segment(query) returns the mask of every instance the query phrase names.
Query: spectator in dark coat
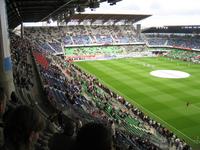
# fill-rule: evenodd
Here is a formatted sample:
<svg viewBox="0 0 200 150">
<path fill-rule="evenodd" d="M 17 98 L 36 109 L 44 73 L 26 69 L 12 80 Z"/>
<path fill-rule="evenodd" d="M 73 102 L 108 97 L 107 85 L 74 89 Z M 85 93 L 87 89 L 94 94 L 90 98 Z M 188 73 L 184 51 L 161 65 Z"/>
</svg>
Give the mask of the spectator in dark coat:
<svg viewBox="0 0 200 150">
<path fill-rule="evenodd" d="M 17 97 L 15 92 L 14 91 L 11 93 L 10 100 L 11 98 L 11 102 L 15 103 L 14 104 L 18 103 L 18 97 Z"/>
<path fill-rule="evenodd" d="M 41 132 L 44 127 L 44 121 L 43 119 L 37 111 L 32 108 L 28 106 L 20 106 L 16 108 L 8 114 L 8 117 L 5 123 L 4 134 L 4 139 L 5 139 L 3 147 L 1 147 L 1 150 L 32 150 L 34 147 L 35 142 L 36 142 L 39 137 L 39 133 Z"/>
<path fill-rule="evenodd" d="M 91 123 L 84 125 L 79 131 L 77 135 L 76 146 L 75 150 L 112 150 L 112 136 L 111 129 L 100 123 Z"/>
<path fill-rule="evenodd" d="M 6 95 L 4 90 L 1 86 L 0 88 L 0 147 L 2 145 L 4 141 L 3 132 L 3 125 L 4 127 L 3 120 L 3 116 L 5 111 L 6 105 Z"/>
<path fill-rule="evenodd" d="M 1 119 L 3 114 L 4 114 L 6 106 L 6 95 L 4 90 L 1 86 L 0 89 L 0 113 Z"/>
<path fill-rule="evenodd" d="M 74 146 L 75 140 L 74 136 L 75 124 L 72 120 L 70 120 L 65 122 L 64 131 L 63 133 L 58 133 L 54 134 L 54 135 L 49 141 L 49 149 L 52 150 L 72 150 Z"/>
</svg>

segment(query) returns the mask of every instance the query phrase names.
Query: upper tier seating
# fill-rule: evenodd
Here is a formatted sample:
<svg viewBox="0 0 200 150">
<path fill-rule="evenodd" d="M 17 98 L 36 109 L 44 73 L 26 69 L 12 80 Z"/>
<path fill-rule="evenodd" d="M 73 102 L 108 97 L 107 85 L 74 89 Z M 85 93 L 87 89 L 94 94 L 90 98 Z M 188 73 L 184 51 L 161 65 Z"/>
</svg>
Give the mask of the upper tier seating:
<svg viewBox="0 0 200 150">
<path fill-rule="evenodd" d="M 147 41 L 149 45 L 153 45 L 168 46 L 173 46 L 185 48 L 200 49 L 200 37 L 198 36 L 185 36 L 169 35 L 146 35 Z"/>
<path fill-rule="evenodd" d="M 76 26 L 54 27 L 26 27 L 25 30 L 25 35 L 30 39 L 39 43 L 42 48 L 51 52 L 62 52 L 62 49 L 61 44 L 70 46 L 71 45 L 79 45 L 100 44 L 108 44 L 125 43 L 144 42 L 143 40 L 139 39 L 136 38 L 136 34 L 135 29 L 133 26 L 129 25 L 95 25 L 90 26 L 76 25 Z"/>
</svg>

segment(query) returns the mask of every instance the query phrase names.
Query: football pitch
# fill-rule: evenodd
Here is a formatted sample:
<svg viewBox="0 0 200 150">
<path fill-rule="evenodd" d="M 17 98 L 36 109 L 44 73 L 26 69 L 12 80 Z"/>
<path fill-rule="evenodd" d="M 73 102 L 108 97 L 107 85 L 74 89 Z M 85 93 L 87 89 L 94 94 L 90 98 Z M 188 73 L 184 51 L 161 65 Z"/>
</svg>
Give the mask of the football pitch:
<svg viewBox="0 0 200 150">
<path fill-rule="evenodd" d="M 105 85 L 125 98 L 134 105 L 141 109 L 145 113 L 171 130 L 177 135 L 181 138 L 188 142 L 194 149 L 200 149 L 200 65 L 182 61 L 178 60 L 172 60 L 168 58 L 160 57 L 155 58 L 133 58 L 112 60 L 90 61 L 76 62 L 75 64 L 77 65 L 85 71 L 95 76 Z M 150 75 L 150 72 L 156 70 L 176 70 L 185 72 L 190 74 L 191 76 L 187 78 L 174 79 L 164 78 L 160 78 Z M 187 102 L 189 104 L 187 107 Z"/>
</svg>

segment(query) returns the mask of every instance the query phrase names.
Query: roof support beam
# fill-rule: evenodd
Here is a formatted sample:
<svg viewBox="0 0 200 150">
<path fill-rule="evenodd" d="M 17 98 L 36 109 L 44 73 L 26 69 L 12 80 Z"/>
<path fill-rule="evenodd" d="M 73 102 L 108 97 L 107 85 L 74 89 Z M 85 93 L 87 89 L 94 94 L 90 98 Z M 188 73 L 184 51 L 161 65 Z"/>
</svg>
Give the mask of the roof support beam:
<svg viewBox="0 0 200 150">
<path fill-rule="evenodd" d="M 41 21 L 43 21 L 47 19 L 52 15 L 58 11 L 62 9 L 66 6 L 70 4 L 70 3 L 74 1 L 75 0 L 70 0 L 68 1 L 63 5 L 55 10 L 47 16 L 42 19 Z"/>
</svg>

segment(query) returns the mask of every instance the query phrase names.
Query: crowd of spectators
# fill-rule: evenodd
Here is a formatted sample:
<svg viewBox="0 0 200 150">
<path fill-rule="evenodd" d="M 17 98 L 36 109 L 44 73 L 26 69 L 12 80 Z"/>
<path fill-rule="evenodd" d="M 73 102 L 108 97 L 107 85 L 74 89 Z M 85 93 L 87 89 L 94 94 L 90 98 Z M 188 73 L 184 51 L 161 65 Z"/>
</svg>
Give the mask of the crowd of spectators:
<svg viewBox="0 0 200 150">
<path fill-rule="evenodd" d="M 53 42 L 49 43 L 52 48 L 57 52 L 62 52 L 62 48 L 60 43 L 58 42 Z"/>
<path fill-rule="evenodd" d="M 41 150 L 43 149 L 40 147 L 36 147 L 36 144 L 40 138 L 40 133 L 41 135 L 45 127 L 45 120 L 38 111 L 30 106 L 24 105 L 20 105 L 8 110 L 5 114 L 2 112 L 4 115 L 1 119 L 3 122 L 0 129 L 1 132 L 0 137 L 1 141 L 0 150 L 32 150 L 36 149 Z M 105 125 L 101 123 L 88 123 L 76 130 L 76 125 L 74 121 L 67 120 L 69 121 L 64 120 L 63 122 L 64 126 L 62 132 L 53 134 L 47 141 L 48 145 L 47 149 L 52 150 L 63 150 L 67 149 L 72 150 L 81 150 L 82 148 L 90 150 L 94 149 L 105 150 L 112 150 L 112 136 L 110 128 Z M 5 94 L 1 87 L 0 96 L 0 102 L 5 101 Z M 90 143 L 95 142 L 97 143 Z M 4 108 L 5 111 L 5 105 Z"/>
<path fill-rule="evenodd" d="M 20 105 L 22 104 L 16 105 L 18 100 L 23 103 L 23 99 L 19 98 L 13 91 L 8 99 L 5 93 L 4 89 L 0 86 L 0 121 L 1 119 L 0 126 L 0 149 L 5 150 L 31 150 L 35 149 L 42 150 L 42 146 L 46 141 L 40 141 L 41 139 L 39 135 L 46 138 L 46 137 L 43 133 L 43 129 L 46 129 L 45 122 L 50 121 L 47 126 L 51 125 L 51 117 L 44 119 L 41 113 L 37 111 L 38 107 L 37 104 L 34 105 L 26 103 L 26 105 Z M 79 130 L 77 130 L 75 135 L 74 140 L 70 141 L 65 137 L 72 135 L 74 131 L 73 127 L 77 120 L 75 118 L 71 124 L 65 120 L 62 120 L 63 116 L 61 111 L 59 111 L 58 116 L 58 122 L 61 128 L 65 132 L 60 133 L 52 137 L 58 140 L 62 139 L 64 143 L 61 143 L 61 145 L 67 143 L 73 145 L 71 149 L 78 150 L 82 149 L 82 141 L 86 141 L 85 136 L 89 135 L 90 129 L 99 134 L 92 135 L 88 141 L 88 143 L 83 145 L 89 149 L 94 149 L 91 147 L 96 146 L 103 150 L 112 150 L 112 140 L 110 132 L 110 129 L 101 123 L 90 123 L 90 125 L 84 125 L 82 126 L 79 122 Z M 32 60 L 31 57 L 29 61 L 29 56 L 33 56 L 31 54 L 33 46 L 27 41 L 29 40 L 14 38 L 12 36 L 12 44 L 18 41 L 20 45 L 20 47 L 17 46 L 17 43 L 14 47 L 14 52 L 12 51 L 12 55 L 14 55 L 13 59 L 19 59 L 20 61 L 16 61 L 13 65 L 16 69 L 22 59 L 27 63 Z M 48 149 L 51 149 L 51 143 L 56 144 L 58 150 L 58 141 L 52 141 L 50 136 L 47 143 L 49 143 L 49 147 L 45 147 Z M 100 142 L 100 145 L 92 145 L 89 141 L 93 139 Z M 17 90 L 25 87 L 20 85 L 15 82 Z M 15 104 L 11 107 L 8 105 L 11 101 Z M 58 78 L 58 74 L 55 74 L 56 71 L 52 72 L 52 74 Z M 25 74 L 19 74 L 20 79 Z M 18 48 L 21 48 L 25 51 L 18 50 Z M 55 65 L 51 68 L 57 69 Z M 16 50 L 19 55 L 19 58 L 16 54 Z M 99 136 L 103 137 L 99 141 Z M 34 50 L 38 48 L 34 46 Z M 22 55 L 24 51 L 26 55 Z M 42 145 L 38 142 L 38 141 L 42 142 Z M 26 65 L 25 67 L 22 69 L 26 69 Z M 16 70 L 13 70 L 15 74 Z M 104 145 L 105 147 L 100 148 Z M 105 143 L 105 138 L 107 142 Z M 59 79 L 62 80 L 63 78 Z"/>
<path fill-rule="evenodd" d="M 176 49 L 178 50 L 173 50 L 168 53 L 167 54 L 166 56 L 170 58 L 184 60 L 182 61 L 187 61 L 195 63 L 200 63 L 200 52 L 196 51 L 180 50 Z"/>
<path fill-rule="evenodd" d="M 0 148 L 3 150 L 32 150 L 33 148 L 33 144 L 38 140 L 39 136 L 39 131 L 40 133 L 43 129 L 45 125 L 44 124 L 44 120 L 43 120 L 38 112 L 32 108 L 28 106 L 22 106 L 24 105 L 16 107 L 14 110 L 12 110 L 6 115 L 4 131 L 4 143 L 2 147 Z"/>
<path fill-rule="evenodd" d="M 134 46 L 127 45 L 125 46 L 99 46 L 81 47 L 77 47 L 65 48 L 65 50 L 64 54 L 66 58 L 66 59 L 81 60 L 87 60 L 91 59 L 95 60 L 102 59 L 112 59 L 117 58 L 136 57 L 143 57 L 147 56 L 150 57 L 154 56 L 152 52 L 147 50 L 144 45 Z"/>
<path fill-rule="evenodd" d="M 170 131 L 146 115 L 136 107 L 129 103 L 122 97 L 111 90 L 102 84 L 94 77 L 89 75 L 73 64 L 68 63 L 64 66 L 64 59 L 60 57 L 55 56 L 45 53 L 46 58 L 49 64 L 48 66 L 44 66 L 36 61 L 38 70 L 42 81 L 44 90 L 49 102 L 55 109 L 58 113 L 49 116 L 46 121 L 55 122 L 59 127 L 59 131 L 47 140 L 49 150 L 62 149 L 66 146 L 69 149 L 77 150 L 84 149 L 110 150 L 115 149 L 143 149 L 156 150 L 161 148 L 159 144 L 163 144 L 163 146 L 169 146 L 174 145 L 178 148 L 184 150 L 188 150 L 191 148 L 182 140 L 181 140 Z M 43 119 L 37 111 L 29 106 L 18 106 L 5 115 L 3 128 L 4 132 L 4 143 L 1 149 L 10 150 L 31 150 L 39 138 L 39 133 L 45 128 Z M 26 88 L 28 91 L 33 85 L 33 68 L 29 61 L 30 61 L 33 51 L 37 51 L 37 53 L 43 53 L 39 46 L 31 44 L 28 40 L 15 37 L 11 37 L 11 43 L 12 57 L 14 64 L 13 69 L 15 85 L 19 88 Z M 15 94 L 12 94 L 11 98 L 13 102 L 18 101 Z M 0 102 L 6 98 L 3 94 L 0 93 Z M 22 80 L 23 77 L 29 78 L 31 82 Z M 62 113 L 67 110 L 68 116 Z M 79 118 L 74 118 L 71 116 L 76 116 Z M 56 117 L 58 121 L 54 121 Z"/>
<path fill-rule="evenodd" d="M 74 57 L 72 58 L 81 57 L 94 57 L 103 56 L 101 57 L 106 56 L 104 57 L 108 56 L 112 56 L 121 55 L 124 53 L 122 48 L 115 46 L 105 46 L 101 47 L 88 47 L 72 48 L 66 48 L 65 53 L 66 57 Z"/>
<path fill-rule="evenodd" d="M 25 34 L 26 36 L 40 44 L 41 47 L 46 50 L 58 52 L 62 52 L 61 44 L 70 46 L 71 45 L 80 45 L 101 44 L 108 44 L 125 43 L 144 42 L 144 40 L 138 40 L 136 36 L 136 32 L 134 27 L 129 25 L 95 25 L 89 26 L 77 25 L 77 26 L 55 27 L 26 27 L 25 30 Z"/>
<path fill-rule="evenodd" d="M 167 41 L 167 39 L 161 38 L 148 38 L 147 41 L 148 39 L 148 44 L 151 45 L 160 45 L 158 46 L 162 45 L 166 45 Z"/>
<path fill-rule="evenodd" d="M 66 99 L 65 101 L 69 101 L 72 105 L 78 105 L 85 111 L 86 111 L 96 117 L 100 117 L 105 120 L 109 120 L 110 117 L 106 111 L 112 110 L 108 113 L 111 115 L 111 122 L 117 123 L 117 127 L 118 125 L 122 125 L 126 127 L 127 124 L 123 122 L 124 118 L 128 115 L 130 115 L 129 112 L 132 114 L 139 120 L 141 120 L 141 122 L 139 121 L 137 123 L 138 128 L 143 126 L 142 125 L 141 123 L 144 122 L 149 126 L 157 131 L 157 133 L 167 139 L 168 143 L 169 144 L 174 142 L 174 140 L 178 139 L 174 134 L 165 128 L 163 127 L 158 123 L 154 121 L 129 103 L 125 101 L 125 99 L 114 93 L 104 86 L 97 81 L 94 77 L 90 76 L 89 76 L 83 72 L 78 68 L 72 64 L 69 64 L 67 68 L 66 73 L 71 77 L 69 81 L 64 80 L 61 82 L 65 83 L 60 87 L 59 88 L 57 83 L 55 88 L 63 92 L 67 98 Z M 138 136 L 136 139 L 133 140 L 132 141 L 130 137 L 129 140 L 134 143 L 136 142 L 139 146 L 140 141 L 142 144 L 142 142 L 147 143 L 144 145 L 149 145 L 149 147 L 155 148 L 155 144 L 154 146 L 148 139 L 142 138 Z M 95 103 L 95 107 L 100 108 L 98 109 L 94 108 L 94 104 L 90 103 L 92 102 L 87 102 L 87 100 L 81 94 L 85 86 L 85 91 L 89 93 L 92 97 Z M 112 105 L 114 104 L 108 100 L 113 99 L 114 99 L 116 104 L 117 100 L 121 104 L 126 111 L 119 111 L 119 112 L 115 109 L 116 105 Z M 139 132 L 140 134 L 144 133 L 146 135 L 146 131 L 144 128 L 143 132 Z M 53 99 L 52 95 L 48 95 L 51 100 Z M 183 144 L 180 142 L 179 146 Z M 135 131 L 134 134 L 138 134 Z M 59 73 L 62 74 L 60 70 Z M 57 76 L 56 78 L 61 78 Z M 59 70 L 56 66 L 57 70 Z M 50 86 L 54 86 L 52 85 L 50 84 Z M 49 88 L 48 91 L 49 93 Z"/>
<path fill-rule="evenodd" d="M 200 37 L 198 36 L 178 35 L 180 36 L 176 35 L 165 35 L 160 34 L 156 35 L 146 35 L 147 42 L 149 45 L 166 46 L 172 46 L 185 48 L 200 49 Z"/>
<path fill-rule="evenodd" d="M 98 93 L 97 90 L 95 90 L 97 87 L 93 85 L 97 84 L 102 90 L 110 94 L 111 97 L 113 97 L 120 102 L 130 111 L 138 118 L 142 120 L 143 122 L 147 123 L 150 127 L 155 129 L 158 133 L 166 138 L 169 144 L 176 144 L 177 147 L 189 147 L 183 141 L 179 140 L 179 138 L 174 135 L 174 134 L 164 127 L 163 127 L 158 123 L 154 121 L 139 110 L 138 109 L 127 102 L 122 98 L 119 96 L 115 94 L 98 82 L 96 83 L 96 79 L 92 77 L 87 75 L 74 65 L 70 64 L 67 70 L 67 73 L 76 80 L 74 81 L 72 80 L 70 84 L 73 84 L 71 87 L 75 84 L 77 84 L 75 87 L 78 89 L 76 92 L 72 89 L 68 91 L 73 91 L 73 93 L 76 93 L 78 92 L 79 95 L 81 90 L 85 85 L 87 88 L 88 92 L 94 96 L 94 98 L 96 98 L 101 99 L 101 103 L 105 104 L 102 106 L 101 104 L 100 107 L 98 108 L 103 108 L 102 110 L 105 112 L 107 108 L 106 107 L 106 106 L 110 107 L 107 104 L 110 97 L 106 97 L 103 93 L 103 95 Z M 75 98 L 69 98 L 68 96 L 68 99 L 71 99 L 72 104 L 79 104 L 75 101 Z M 114 115 L 111 113 L 112 116 L 117 116 L 116 115 L 116 114 L 114 106 L 113 107 L 111 103 L 111 108 L 113 109 Z M 117 119 L 119 118 L 116 119 L 113 117 L 115 122 L 120 124 L 121 120 Z M 98 114 L 95 112 L 100 112 L 102 113 L 102 111 L 95 111 L 91 114 Z M 95 107 L 99 107 L 97 103 L 100 101 L 94 101 L 97 102 Z M 99 115 L 105 117 L 105 113 Z M 122 114 L 120 114 L 123 118 L 123 112 L 119 112 Z M 142 139 L 145 140 L 142 142 L 150 142 L 147 140 Z M 81 73 L 79 74 L 78 72 L 77 74 L 77 70 Z M 86 82 L 86 83 L 84 82 L 85 80 Z M 74 96 L 77 97 L 77 95 Z M 91 110 L 93 109 L 88 109 Z M 177 143 L 178 140 L 178 145 Z M 82 84 L 82 88 L 81 86 Z M 68 95 L 71 95 L 72 93 L 71 94 Z"/>
<path fill-rule="evenodd" d="M 23 40 L 14 35 L 12 36 L 11 37 L 11 56 L 13 64 L 13 73 L 14 81 L 17 86 L 21 88 L 24 88 L 28 90 L 33 87 L 33 80 L 32 82 L 33 73 L 31 64 L 28 61 L 28 56 L 30 53 L 32 49 L 32 46 L 28 40 Z"/>
<path fill-rule="evenodd" d="M 92 87 L 86 83 L 83 82 L 83 80 L 88 81 L 93 81 L 88 83 L 92 84 L 94 82 L 93 77 L 88 77 L 82 78 L 85 76 L 80 77 L 80 72 L 77 72 L 78 67 L 77 69 L 73 64 L 69 64 L 67 68 L 66 73 L 71 77 L 69 78 L 63 77 L 63 74 L 59 67 L 55 65 L 50 65 L 48 69 L 49 70 L 45 70 L 40 67 L 40 72 L 42 77 L 43 83 L 46 86 L 45 90 L 49 100 L 53 105 L 57 109 L 62 109 L 67 105 L 72 105 L 73 107 L 77 107 L 88 113 L 92 116 L 96 118 L 100 118 L 100 119 L 105 121 L 106 123 L 109 119 L 109 124 L 112 125 L 118 122 L 120 126 L 126 126 L 126 129 L 131 126 L 126 123 L 123 123 L 123 119 L 128 115 L 124 112 L 120 111 L 119 114 L 116 110 L 116 116 L 120 116 L 120 119 L 114 118 L 115 114 L 113 113 L 111 118 L 105 111 L 105 109 L 100 109 L 97 105 L 96 101 L 88 101 L 82 93 L 85 91 L 89 92 L 91 94 L 96 94 L 91 91 L 84 89 L 84 86 L 89 87 L 87 86 Z M 133 129 L 132 133 L 138 134 L 139 137 L 139 133 L 144 133 L 145 135 L 146 129 L 142 128 L 144 127 L 139 127 L 139 122 L 132 118 L 132 121 L 135 121 L 138 128 Z M 104 96 L 96 93 L 98 95 L 94 96 L 90 95 L 90 97 L 103 100 L 99 101 L 101 105 L 102 108 Z M 114 106 L 114 102 L 111 104 L 109 104 L 113 111 L 114 112 Z M 136 142 L 131 140 L 131 144 L 132 143 Z M 60 98 L 62 94 L 64 98 Z M 115 130 L 115 127 L 113 127 L 113 130 Z M 107 97 L 108 101 L 109 97 Z M 63 105 L 59 105 L 62 104 L 63 102 Z M 121 124 L 119 123 L 122 122 Z"/>
<path fill-rule="evenodd" d="M 138 120 L 142 120 L 144 122 L 149 126 L 152 128 L 153 128 L 161 135 L 166 138 L 169 144 L 172 145 L 176 145 L 177 148 L 188 149 L 189 149 L 189 147 L 185 142 L 181 140 L 174 134 L 166 128 L 164 127 L 159 123 L 153 120 L 148 116 L 146 115 L 141 111 L 137 108 L 135 107 L 131 104 L 127 102 L 124 98 L 113 92 L 111 90 L 100 83 L 94 78 L 90 76 L 89 77 L 86 73 L 82 73 L 87 77 L 83 79 L 88 82 L 88 88 L 89 92 L 93 93 L 96 97 L 101 97 L 99 98 L 104 99 L 104 104 L 106 104 L 113 98 L 118 101 L 127 108 L 128 112 L 127 114 L 123 114 L 123 112 L 122 111 L 120 115 L 122 115 L 123 116 L 129 114 L 130 112 L 134 114 L 137 118 Z M 95 84 L 102 89 L 112 97 L 106 97 L 104 94 L 102 98 L 101 96 L 102 95 L 98 93 L 96 89 Z M 140 139 L 139 137 L 138 142 L 144 142 L 150 143 L 148 140 Z M 122 122 L 118 120 L 118 118 L 114 120 L 119 123 L 121 123 Z M 113 106 L 112 111 L 116 110 L 115 109 Z M 114 117 L 116 114 L 116 112 L 114 112 Z M 80 68 L 79 71 L 81 71 Z M 141 131 L 140 134 L 142 134 Z M 150 144 L 151 146 L 153 145 L 151 144 Z M 105 107 L 104 108 L 105 110 Z"/>
<path fill-rule="evenodd" d="M 146 40 L 148 45 L 161 46 L 174 46 L 178 47 L 187 48 L 200 49 L 200 40 L 199 36 L 176 35 L 148 34 L 145 35 L 145 38 L 137 37 L 136 32 L 134 27 L 129 25 L 93 25 L 89 26 L 77 25 L 76 26 L 56 27 L 26 27 L 25 32 L 26 36 L 35 41 L 40 45 L 42 49 L 49 51 L 53 53 L 58 53 L 63 52 L 62 46 L 82 45 L 101 44 L 113 44 L 122 43 L 120 44 L 129 43 L 144 42 L 146 38 Z"/>
</svg>

